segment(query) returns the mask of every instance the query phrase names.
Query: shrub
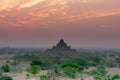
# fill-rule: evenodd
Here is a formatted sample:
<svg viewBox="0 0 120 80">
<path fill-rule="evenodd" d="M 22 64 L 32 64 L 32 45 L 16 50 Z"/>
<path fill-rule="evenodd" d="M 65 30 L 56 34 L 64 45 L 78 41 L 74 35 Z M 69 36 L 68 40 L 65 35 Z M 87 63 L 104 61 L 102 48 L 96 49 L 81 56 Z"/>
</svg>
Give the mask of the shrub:
<svg viewBox="0 0 120 80">
<path fill-rule="evenodd" d="M 120 80 L 120 75 L 116 74 L 118 75 L 114 75 L 111 80 Z"/>
<path fill-rule="evenodd" d="M 13 80 L 12 77 L 8 76 L 0 76 L 0 80 Z"/>
<path fill-rule="evenodd" d="M 1 69 L 2 71 L 6 72 L 10 72 L 11 68 L 8 64 L 6 64 L 2 66 Z"/>
<path fill-rule="evenodd" d="M 33 65 L 29 68 L 29 72 L 33 74 L 34 74 L 34 76 L 39 73 L 40 69 L 41 69 L 40 66 L 34 65 Z"/>
<path fill-rule="evenodd" d="M 60 74 L 60 70 L 58 66 L 56 64 L 54 67 L 54 73 L 56 74 Z"/>
<path fill-rule="evenodd" d="M 26 77 L 29 78 L 30 76 L 30 74 L 26 74 Z"/>
<path fill-rule="evenodd" d="M 11 72 L 16 73 L 21 73 L 23 70 L 21 68 L 17 67 L 11 67 Z"/>
<path fill-rule="evenodd" d="M 102 76 L 106 76 L 107 72 L 105 68 L 103 66 L 99 66 L 94 70 L 90 71 L 90 75 L 97 76 L 97 75 Z"/>
<path fill-rule="evenodd" d="M 36 61 L 32 61 L 31 65 L 36 65 L 41 66 L 42 64 L 42 62 L 38 60 L 34 60 Z"/>
<path fill-rule="evenodd" d="M 63 64 L 61 67 L 63 68 L 68 67 L 68 66 L 74 68 L 72 67 L 77 68 L 79 68 L 78 65 L 70 63 L 65 63 L 67 64 Z"/>
<path fill-rule="evenodd" d="M 107 65 L 109 67 L 116 67 L 117 66 L 115 62 L 108 62 Z"/>
<path fill-rule="evenodd" d="M 40 78 L 40 80 L 48 80 L 50 78 L 46 75 L 41 75 Z"/>
<path fill-rule="evenodd" d="M 63 70 L 63 74 L 69 77 L 74 78 L 75 78 L 77 74 L 78 68 L 67 66 L 68 67 L 64 67 Z"/>
</svg>

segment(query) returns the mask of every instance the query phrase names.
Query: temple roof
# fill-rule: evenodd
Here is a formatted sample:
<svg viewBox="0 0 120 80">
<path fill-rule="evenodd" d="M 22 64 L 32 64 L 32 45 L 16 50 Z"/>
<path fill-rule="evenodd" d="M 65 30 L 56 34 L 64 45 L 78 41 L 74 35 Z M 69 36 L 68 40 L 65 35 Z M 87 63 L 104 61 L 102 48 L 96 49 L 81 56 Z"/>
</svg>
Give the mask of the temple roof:
<svg viewBox="0 0 120 80">
<path fill-rule="evenodd" d="M 55 46 L 58 47 L 67 47 L 67 45 L 64 41 L 64 39 L 61 39 L 57 45 Z"/>
<path fill-rule="evenodd" d="M 54 45 L 52 49 L 48 49 L 47 51 L 49 52 L 49 51 L 53 53 L 60 53 L 58 52 L 69 53 L 76 52 L 76 50 L 71 48 L 71 46 L 68 46 L 67 43 L 65 43 L 64 39 L 60 39 L 60 40 L 55 47 Z"/>
</svg>

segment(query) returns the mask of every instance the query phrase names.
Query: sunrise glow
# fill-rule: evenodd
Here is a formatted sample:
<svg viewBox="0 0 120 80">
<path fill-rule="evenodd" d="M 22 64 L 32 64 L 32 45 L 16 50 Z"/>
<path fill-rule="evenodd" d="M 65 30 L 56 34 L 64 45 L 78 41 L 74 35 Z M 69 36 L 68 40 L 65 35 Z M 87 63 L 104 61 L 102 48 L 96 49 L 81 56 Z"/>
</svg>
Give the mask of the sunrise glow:
<svg viewBox="0 0 120 80">
<path fill-rule="evenodd" d="M 0 0 L 0 37 L 1 39 L 0 44 L 4 46 L 10 46 L 8 45 L 15 46 L 34 46 L 39 47 L 38 43 L 42 46 L 46 46 L 48 44 L 42 44 L 40 43 L 46 43 L 48 39 L 50 41 L 61 38 L 62 37 L 68 39 L 72 43 L 74 47 L 80 47 L 79 43 L 85 47 L 89 47 L 89 45 L 93 44 L 92 47 L 98 46 L 99 47 L 104 47 L 104 43 L 106 42 L 106 46 L 111 47 L 111 45 L 114 45 L 114 47 L 118 47 L 119 46 L 117 43 L 120 39 L 118 36 L 120 35 L 120 32 L 117 31 L 120 29 L 119 25 L 120 15 L 120 4 L 119 6 L 120 1 L 118 0 L 108 0 L 110 1 L 104 0 Z M 94 43 L 98 42 L 97 43 L 97 44 Z M 5 41 L 7 42 L 2 42 Z M 14 43 L 15 40 L 15 45 Z"/>
</svg>

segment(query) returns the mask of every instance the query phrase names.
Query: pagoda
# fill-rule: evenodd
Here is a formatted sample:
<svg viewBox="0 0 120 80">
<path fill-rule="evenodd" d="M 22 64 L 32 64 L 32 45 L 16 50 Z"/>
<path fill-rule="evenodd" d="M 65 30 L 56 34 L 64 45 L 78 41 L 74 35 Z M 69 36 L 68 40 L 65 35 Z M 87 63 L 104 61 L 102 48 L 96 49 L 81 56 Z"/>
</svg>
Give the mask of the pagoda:
<svg viewBox="0 0 120 80">
<path fill-rule="evenodd" d="M 56 43 L 58 44 L 55 46 L 54 45 L 52 49 L 48 49 L 47 52 L 56 53 L 72 53 L 76 52 L 76 50 L 71 48 L 71 46 L 68 46 L 67 43 L 65 43 L 64 39 L 62 39 L 58 42 L 60 43 Z"/>
</svg>

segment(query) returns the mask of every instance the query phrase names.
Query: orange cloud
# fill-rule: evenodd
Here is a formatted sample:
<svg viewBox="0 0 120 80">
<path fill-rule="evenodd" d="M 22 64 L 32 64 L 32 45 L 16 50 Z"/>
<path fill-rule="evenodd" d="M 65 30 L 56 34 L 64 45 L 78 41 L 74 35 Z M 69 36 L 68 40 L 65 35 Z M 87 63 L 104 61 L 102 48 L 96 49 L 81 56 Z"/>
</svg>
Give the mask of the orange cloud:
<svg viewBox="0 0 120 80">
<path fill-rule="evenodd" d="M 22 4 L 22 5 L 19 6 L 22 8 L 31 7 L 35 5 L 44 1 L 46 0 L 27 0 L 27 2 Z"/>
<path fill-rule="evenodd" d="M 24 25 L 29 25 L 27 26 L 34 25 L 45 25 L 55 23 L 61 21 L 73 22 L 76 21 L 86 19 L 97 18 L 107 16 L 115 15 L 120 14 L 120 8 L 105 8 L 97 10 L 98 9 L 91 8 L 83 8 L 87 6 L 85 6 L 81 4 L 83 3 L 87 3 L 86 4 L 89 2 L 96 1 L 94 0 L 75 0 L 77 1 L 71 0 L 48 0 L 50 1 L 44 0 L 19 0 L 21 1 L 15 0 L 2 0 L 0 3 L 2 6 L 0 6 L 0 19 L 1 23 L 2 21 L 10 23 L 15 23 L 21 26 L 21 24 Z M 77 3 L 79 3 L 79 5 L 74 5 Z M 81 5 L 82 5 L 83 6 L 78 6 Z M 45 4 L 40 4 L 43 3 Z M 99 0 L 98 2 L 100 2 Z M 2 5 L 3 3 L 4 5 Z M 89 7 L 89 4 L 88 6 Z"/>
<path fill-rule="evenodd" d="M 29 14 L 29 16 L 30 16 L 43 18 L 50 16 L 49 13 L 41 12 L 37 12 L 33 13 L 35 12 L 31 12 L 27 14 Z"/>
<path fill-rule="evenodd" d="M 103 17 L 108 16 L 116 15 L 120 14 L 120 9 L 115 9 L 117 10 L 111 9 L 106 9 L 108 10 L 95 11 L 89 11 L 75 15 L 69 15 L 66 17 L 68 20 L 68 22 L 72 22 L 73 21 L 86 19 L 93 18 Z"/>
</svg>

